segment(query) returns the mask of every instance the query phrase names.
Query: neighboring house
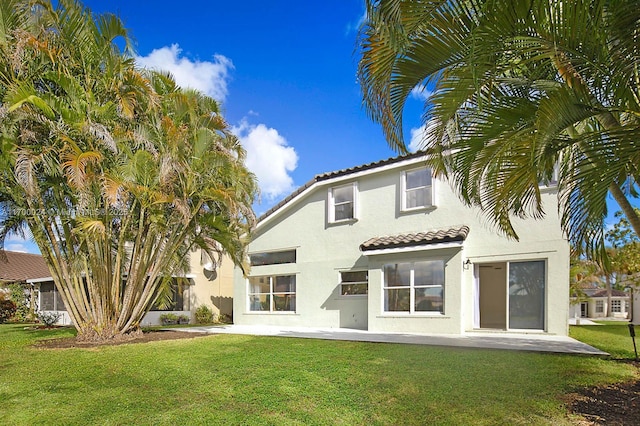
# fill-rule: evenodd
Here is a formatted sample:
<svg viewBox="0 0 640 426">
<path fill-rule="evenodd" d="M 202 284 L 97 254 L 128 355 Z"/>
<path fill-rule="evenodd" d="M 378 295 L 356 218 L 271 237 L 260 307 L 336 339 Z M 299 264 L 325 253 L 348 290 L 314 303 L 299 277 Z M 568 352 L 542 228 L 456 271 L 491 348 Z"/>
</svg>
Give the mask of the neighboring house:
<svg viewBox="0 0 640 426">
<path fill-rule="evenodd" d="M 464 206 L 447 183 L 433 177 L 422 154 L 412 154 L 334 172 L 318 175 L 259 218 L 249 246 L 249 255 L 252 267 L 248 278 L 236 268 L 234 302 L 234 323 L 241 325 L 265 325 L 360 329 L 383 332 L 442 333 L 459 335 L 477 330 L 501 330 L 513 332 L 543 332 L 566 336 L 568 311 L 569 246 L 560 229 L 555 188 L 541 188 L 547 216 L 541 220 L 514 220 L 520 242 L 501 237 L 478 210 Z"/>
<path fill-rule="evenodd" d="M 607 316 L 608 304 L 607 290 L 600 288 L 583 288 L 584 296 L 579 302 L 577 297 L 571 297 L 571 301 L 570 318 L 603 318 Z M 616 318 L 629 318 L 631 311 L 631 299 L 630 294 L 619 290 L 612 290 L 611 305 L 611 317 Z"/>
<path fill-rule="evenodd" d="M 221 266 L 216 267 L 206 258 L 201 256 L 200 251 L 191 253 L 190 260 L 191 272 L 181 280 L 186 285 L 175 284 L 171 308 L 163 310 L 153 310 L 147 313 L 143 319 L 142 325 L 160 325 L 160 315 L 168 312 L 187 315 L 193 318 L 197 308 L 202 305 L 207 305 L 215 314 L 232 316 L 233 277 L 233 263 L 224 258 Z M 25 285 L 27 289 L 32 289 L 38 312 L 55 312 L 60 314 L 59 324 L 70 325 L 71 321 L 61 297 L 55 286 L 48 268 L 41 255 L 12 252 L 6 251 L 7 262 L 0 261 L 0 282 L 19 282 Z"/>
<path fill-rule="evenodd" d="M 0 291 L 5 287 L 4 291 L 8 291 L 5 286 L 14 283 L 18 283 L 24 286 L 25 293 L 29 296 L 29 300 L 32 304 L 31 309 L 36 310 L 37 306 L 37 286 L 28 283 L 29 280 L 40 277 L 50 275 L 49 269 L 40 255 L 8 251 L 3 251 L 0 255 Z"/>
</svg>

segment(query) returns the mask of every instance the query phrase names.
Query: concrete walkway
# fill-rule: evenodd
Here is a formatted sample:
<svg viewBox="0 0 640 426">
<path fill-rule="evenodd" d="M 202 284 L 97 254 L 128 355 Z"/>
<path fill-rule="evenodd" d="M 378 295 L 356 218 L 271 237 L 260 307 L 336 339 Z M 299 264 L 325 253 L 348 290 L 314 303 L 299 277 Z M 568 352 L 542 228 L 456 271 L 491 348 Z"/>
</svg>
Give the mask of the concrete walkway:
<svg viewBox="0 0 640 426">
<path fill-rule="evenodd" d="M 563 353 L 604 356 L 609 354 L 569 337 L 540 334 L 527 334 L 472 332 L 462 335 L 439 335 L 395 333 L 384 333 L 347 329 L 334 329 L 291 327 L 226 325 L 222 326 L 194 327 L 188 328 L 175 328 L 170 330 L 189 332 L 204 332 L 214 334 L 231 334 L 304 338 L 387 343 L 419 344 L 424 345 L 515 350 L 540 352 Z"/>
<path fill-rule="evenodd" d="M 572 325 L 603 325 L 586 318 L 570 318 L 569 320 L 569 324 Z M 606 319 L 604 320 L 608 320 L 610 319 Z"/>
</svg>

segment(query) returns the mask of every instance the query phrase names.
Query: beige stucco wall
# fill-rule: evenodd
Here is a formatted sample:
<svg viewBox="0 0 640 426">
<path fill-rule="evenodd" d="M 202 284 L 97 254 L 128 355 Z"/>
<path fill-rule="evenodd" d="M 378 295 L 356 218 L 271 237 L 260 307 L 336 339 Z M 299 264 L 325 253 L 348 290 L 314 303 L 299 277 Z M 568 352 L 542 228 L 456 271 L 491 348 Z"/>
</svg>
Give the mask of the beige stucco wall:
<svg viewBox="0 0 640 426">
<path fill-rule="evenodd" d="M 232 317 L 233 307 L 234 267 L 233 263 L 227 256 L 223 256 L 222 261 L 215 271 L 209 271 L 205 269 L 203 264 L 208 262 L 201 262 L 201 252 L 199 250 L 191 254 L 190 259 L 190 277 L 192 281 L 191 292 L 190 310 L 193 318 L 196 310 L 199 306 L 204 305 L 208 306 L 217 315 L 225 314 Z"/>
<path fill-rule="evenodd" d="M 248 312 L 247 283 L 241 273 L 236 269 L 234 296 L 234 323 L 239 324 L 253 324 L 328 327 L 340 327 L 344 311 L 353 299 L 339 295 L 339 271 L 365 269 L 369 270 L 368 330 L 460 334 L 474 329 L 474 270 L 480 263 L 516 260 L 542 260 L 546 261 L 545 332 L 563 335 L 567 334 L 568 304 L 569 245 L 562 237 L 555 205 L 555 193 L 548 191 L 543 194 L 547 219 L 539 221 L 515 221 L 520 238 L 519 242 L 499 236 L 478 211 L 463 206 L 446 183 L 434 181 L 435 208 L 412 212 L 400 212 L 400 194 L 401 171 L 417 167 L 419 162 L 401 167 L 392 167 L 385 171 L 335 180 L 319 185 L 298 201 L 282 209 L 262 223 L 254 235 L 248 251 L 252 253 L 297 248 L 296 264 L 258 266 L 251 269 L 251 276 L 297 274 L 297 307 L 295 313 Z M 393 315 L 382 312 L 382 265 L 390 262 L 419 260 L 431 258 L 445 259 L 445 314 Z M 470 232 L 463 248 L 451 248 L 409 253 L 366 256 L 359 250 L 360 244 L 372 237 L 453 227 L 468 224 Z M 327 220 L 327 192 L 330 187 L 348 183 L 358 181 L 358 221 L 330 225 Z M 473 263 L 467 269 L 462 266 L 467 258 Z"/>
</svg>

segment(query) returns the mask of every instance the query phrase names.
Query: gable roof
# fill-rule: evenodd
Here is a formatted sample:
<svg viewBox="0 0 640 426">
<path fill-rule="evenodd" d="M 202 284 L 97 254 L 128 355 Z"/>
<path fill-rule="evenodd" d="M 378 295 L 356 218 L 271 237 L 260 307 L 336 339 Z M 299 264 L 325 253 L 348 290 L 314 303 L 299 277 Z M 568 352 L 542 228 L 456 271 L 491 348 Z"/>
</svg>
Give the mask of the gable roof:
<svg viewBox="0 0 640 426">
<path fill-rule="evenodd" d="M 8 251 L 4 251 L 5 258 L 0 253 L 0 281 L 14 282 L 15 281 L 25 281 L 30 279 L 34 279 L 50 277 L 51 273 L 41 255 Z"/>
<path fill-rule="evenodd" d="M 264 213 L 257 219 L 259 224 L 287 205 L 311 187 L 321 182 L 357 174 L 363 172 L 372 171 L 379 168 L 410 160 L 421 158 L 425 158 L 425 152 L 417 152 L 399 156 L 348 168 L 316 175 L 311 179 Z"/>
<path fill-rule="evenodd" d="M 360 245 L 360 250 L 364 252 L 372 250 L 387 249 L 409 247 L 433 244 L 464 241 L 469 233 L 469 227 L 465 225 L 455 228 L 451 228 L 414 233 L 394 235 L 395 236 L 384 236 L 371 238 Z"/>
</svg>

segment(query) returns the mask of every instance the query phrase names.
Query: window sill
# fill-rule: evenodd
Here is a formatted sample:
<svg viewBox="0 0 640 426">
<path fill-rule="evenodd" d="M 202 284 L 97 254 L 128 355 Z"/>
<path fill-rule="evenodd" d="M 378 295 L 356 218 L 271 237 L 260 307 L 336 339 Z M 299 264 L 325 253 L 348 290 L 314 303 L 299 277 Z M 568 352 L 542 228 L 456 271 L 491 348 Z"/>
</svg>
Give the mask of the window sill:
<svg viewBox="0 0 640 426">
<path fill-rule="evenodd" d="M 243 315 L 300 315 L 296 312 L 290 311 L 248 311 L 243 313 Z"/>
<path fill-rule="evenodd" d="M 363 299 L 368 297 L 368 294 L 355 294 L 353 295 L 341 295 L 335 298 L 335 300 L 340 300 L 359 299 Z"/>
<path fill-rule="evenodd" d="M 401 209 L 400 212 L 402 214 L 426 213 L 433 211 L 437 209 L 437 205 L 430 205 L 432 206 L 419 207 L 407 209 Z"/>
<path fill-rule="evenodd" d="M 405 312 L 407 313 L 399 312 L 391 312 L 389 313 L 384 313 L 376 317 L 379 318 L 433 318 L 446 319 L 450 319 L 451 317 L 444 314 L 438 312 L 430 313 L 423 312 L 419 313 L 415 313 Z"/>
<path fill-rule="evenodd" d="M 350 219 L 346 219 L 338 221 L 328 222 L 328 226 L 337 226 L 347 224 L 352 224 L 358 222 L 358 219 L 356 218 L 352 218 Z"/>
</svg>

